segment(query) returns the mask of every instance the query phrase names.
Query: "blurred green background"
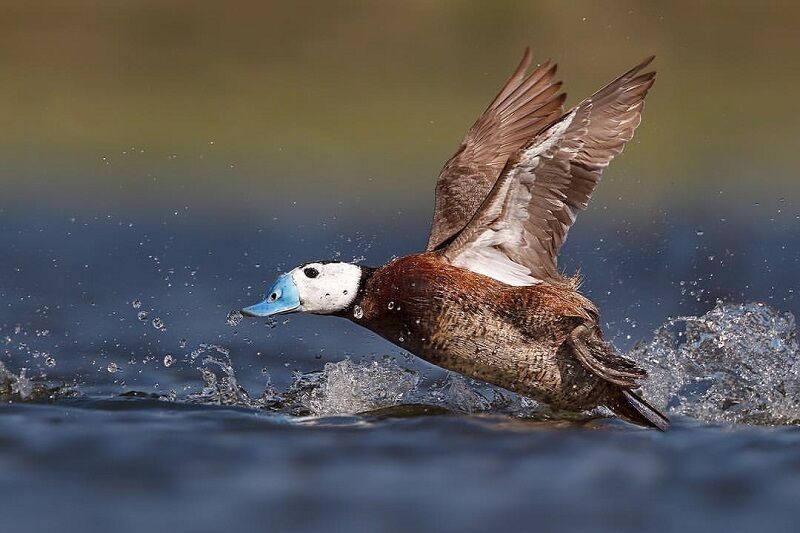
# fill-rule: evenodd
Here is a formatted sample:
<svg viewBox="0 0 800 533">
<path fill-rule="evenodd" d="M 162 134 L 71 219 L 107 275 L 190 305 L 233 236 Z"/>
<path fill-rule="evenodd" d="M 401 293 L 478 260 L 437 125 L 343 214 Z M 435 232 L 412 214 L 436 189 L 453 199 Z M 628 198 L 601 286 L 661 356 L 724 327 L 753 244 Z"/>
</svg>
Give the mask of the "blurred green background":
<svg viewBox="0 0 800 533">
<path fill-rule="evenodd" d="M 800 43 L 797 32 L 800 4 L 787 2 L 224 2 L 107 0 L 2 2 L 0 9 L 0 177 L 5 210 L 33 204 L 96 210 L 177 207 L 184 203 L 217 211 L 283 209 L 295 202 L 327 212 L 401 209 L 427 216 L 432 205 L 435 176 L 529 44 L 538 60 L 556 59 L 571 105 L 649 54 L 656 54 L 657 80 L 634 143 L 610 169 L 596 199 L 598 205 L 636 218 L 673 205 L 717 205 L 724 211 L 788 201 L 799 191 L 795 159 L 800 137 Z"/>
</svg>

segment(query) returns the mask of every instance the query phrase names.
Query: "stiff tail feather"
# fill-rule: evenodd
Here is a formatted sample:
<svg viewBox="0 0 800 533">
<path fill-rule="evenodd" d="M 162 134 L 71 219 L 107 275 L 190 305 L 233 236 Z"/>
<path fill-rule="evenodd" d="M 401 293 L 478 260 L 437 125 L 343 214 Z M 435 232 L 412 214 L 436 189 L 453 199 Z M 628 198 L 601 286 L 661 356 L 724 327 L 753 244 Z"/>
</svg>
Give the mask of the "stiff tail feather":
<svg viewBox="0 0 800 533">
<path fill-rule="evenodd" d="M 609 401 L 608 406 L 615 414 L 624 419 L 638 425 L 655 428 L 661 431 L 666 431 L 669 427 L 670 423 L 667 417 L 631 390 L 620 388 L 618 393 Z"/>
</svg>

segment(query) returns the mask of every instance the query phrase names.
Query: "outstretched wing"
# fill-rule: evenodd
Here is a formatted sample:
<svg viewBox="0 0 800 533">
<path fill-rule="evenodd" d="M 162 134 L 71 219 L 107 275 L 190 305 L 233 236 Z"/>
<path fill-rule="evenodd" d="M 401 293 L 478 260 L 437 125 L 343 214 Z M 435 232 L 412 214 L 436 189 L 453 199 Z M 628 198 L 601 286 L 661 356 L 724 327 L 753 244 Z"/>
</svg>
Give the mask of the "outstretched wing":
<svg viewBox="0 0 800 533">
<path fill-rule="evenodd" d="M 641 120 L 644 98 L 654 81 L 655 72 L 638 73 L 652 61 L 652 56 L 578 105 L 530 141 L 509 160 L 491 191 L 464 230 L 454 238 L 443 254 L 451 264 L 483 274 L 511 285 L 531 285 L 545 280 L 557 282 L 563 280 L 557 269 L 556 257 L 579 210 L 585 209 L 604 169 L 632 137 Z"/>
<path fill-rule="evenodd" d="M 427 250 L 434 250 L 465 227 L 495 183 L 509 157 L 544 127 L 562 114 L 565 94 L 559 92 L 562 84 L 554 80 L 556 66 L 548 61 L 527 74 L 531 61 L 530 50 L 526 49 L 520 64 L 505 84 L 500 92 L 467 133 L 455 155 L 446 163 L 439 176 L 436 187 L 435 210 Z"/>
</svg>

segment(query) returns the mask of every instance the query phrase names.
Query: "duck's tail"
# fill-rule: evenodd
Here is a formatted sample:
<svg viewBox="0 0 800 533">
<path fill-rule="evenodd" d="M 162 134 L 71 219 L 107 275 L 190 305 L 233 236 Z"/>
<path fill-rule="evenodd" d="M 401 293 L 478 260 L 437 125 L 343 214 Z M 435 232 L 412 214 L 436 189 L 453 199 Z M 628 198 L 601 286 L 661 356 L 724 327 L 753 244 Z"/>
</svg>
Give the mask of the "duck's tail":
<svg viewBox="0 0 800 533">
<path fill-rule="evenodd" d="M 622 388 L 618 388 L 616 392 L 610 397 L 607 405 L 616 415 L 628 421 L 638 425 L 655 428 L 661 431 L 666 431 L 669 427 L 670 423 L 667 417 L 639 396 L 629 389 Z"/>
</svg>

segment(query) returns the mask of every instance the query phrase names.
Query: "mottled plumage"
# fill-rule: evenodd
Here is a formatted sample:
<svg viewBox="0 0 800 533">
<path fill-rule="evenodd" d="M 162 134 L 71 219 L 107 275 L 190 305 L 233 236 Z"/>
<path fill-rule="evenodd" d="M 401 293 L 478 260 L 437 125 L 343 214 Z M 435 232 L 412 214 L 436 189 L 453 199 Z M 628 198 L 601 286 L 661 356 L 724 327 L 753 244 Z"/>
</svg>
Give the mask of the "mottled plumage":
<svg viewBox="0 0 800 533">
<path fill-rule="evenodd" d="M 579 411 L 606 405 L 632 421 L 650 425 L 635 413 L 629 413 L 620 387 L 631 388 L 646 375 L 634 362 L 617 354 L 611 345 L 604 342 L 597 323 L 598 311 L 590 301 L 569 285 L 557 286 L 545 283 L 530 286 L 514 287 L 448 264 L 438 252 L 403 257 L 367 273 L 359 294 L 351 306 L 338 314 L 374 332 L 431 363 L 547 403 L 559 409 Z M 579 327 L 589 328 L 584 342 L 590 351 L 589 359 L 597 368 L 592 371 L 576 354 L 570 335 Z"/>
<path fill-rule="evenodd" d="M 400 258 L 376 270 L 368 277 L 361 293 L 345 316 L 396 344 L 434 364 L 557 405 L 561 408 L 578 410 L 596 406 L 605 389 L 601 380 L 586 370 L 566 351 L 558 352 L 568 335 L 577 325 L 594 321 L 598 315 L 594 306 L 577 292 L 544 284 L 527 287 L 512 287 L 487 277 L 448 265 L 438 252 Z"/>
</svg>

